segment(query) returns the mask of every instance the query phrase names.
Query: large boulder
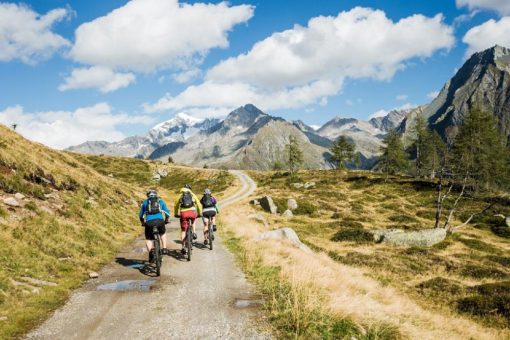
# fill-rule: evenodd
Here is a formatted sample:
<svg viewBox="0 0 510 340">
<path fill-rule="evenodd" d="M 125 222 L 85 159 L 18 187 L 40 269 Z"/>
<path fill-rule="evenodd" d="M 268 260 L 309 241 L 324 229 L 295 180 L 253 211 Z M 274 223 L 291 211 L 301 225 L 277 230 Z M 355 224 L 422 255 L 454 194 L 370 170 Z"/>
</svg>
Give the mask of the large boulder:
<svg viewBox="0 0 510 340">
<path fill-rule="evenodd" d="M 292 228 L 285 227 L 285 228 L 278 229 L 261 233 L 254 238 L 256 240 L 272 239 L 275 240 L 286 240 L 290 241 L 293 245 L 297 247 L 303 251 L 309 253 L 313 252 L 305 245 L 301 242 L 298 236 Z"/>
<path fill-rule="evenodd" d="M 290 198 L 289 200 L 288 198 L 287 204 L 287 208 L 292 211 L 293 210 L 297 209 L 298 207 L 297 201 L 294 199 Z"/>
<path fill-rule="evenodd" d="M 270 213 L 272 214 L 276 214 L 277 212 L 277 207 L 270 196 L 263 196 L 259 201 L 259 202 L 261 206 L 265 211 Z"/>
<path fill-rule="evenodd" d="M 408 232 L 398 229 L 382 230 L 373 232 L 374 240 L 375 242 L 379 243 L 395 245 L 424 247 L 429 247 L 441 242 L 445 239 L 447 234 L 446 229 L 442 228 L 435 228 L 433 229 L 428 229 L 417 231 Z"/>
</svg>

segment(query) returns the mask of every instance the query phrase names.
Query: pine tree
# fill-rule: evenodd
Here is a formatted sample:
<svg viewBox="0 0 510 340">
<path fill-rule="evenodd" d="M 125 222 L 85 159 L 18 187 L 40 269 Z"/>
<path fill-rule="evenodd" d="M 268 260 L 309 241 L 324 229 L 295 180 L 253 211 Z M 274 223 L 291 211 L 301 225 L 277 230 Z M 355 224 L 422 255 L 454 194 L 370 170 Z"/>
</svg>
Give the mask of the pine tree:
<svg viewBox="0 0 510 340">
<path fill-rule="evenodd" d="M 380 158 L 380 167 L 382 171 L 388 175 L 391 174 L 396 174 L 400 172 L 405 171 L 408 167 L 408 158 L 406 153 L 404 149 L 404 146 L 399 136 L 394 130 L 390 130 L 386 136 L 384 141 L 385 145 L 381 149 L 383 154 Z"/>
<path fill-rule="evenodd" d="M 424 175 L 430 168 L 434 150 L 432 138 L 432 134 L 425 119 L 421 116 L 419 114 L 416 118 L 416 122 L 413 130 L 416 136 L 413 144 L 413 148 L 415 152 L 416 156 L 415 163 L 415 170 L 416 176 L 420 177 Z"/>
<path fill-rule="evenodd" d="M 337 169 L 344 169 L 347 161 L 352 161 L 354 157 L 354 145 L 349 142 L 345 136 L 341 136 L 333 142 L 330 148 L 332 154 L 331 161 Z"/>
<path fill-rule="evenodd" d="M 303 153 L 298 144 L 297 139 L 293 136 L 289 136 L 289 142 L 286 146 L 286 153 L 288 162 L 289 170 L 292 176 L 295 172 L 303 162 Z"/>
<path fill-rule="evenodd" d="M 466 181 L 475 189 L 479 189 L 483 186 L 487 189 L 492 186 L 501 184 L 503 179 L 508 175 L 508 170 L 509 151 L 506 145 L 506 141 L 502 134 L 498 131 L 496 119 L 492 114 L 475 109 L 468 113 L 455 138 L 453 148 L 453 160 L 454 170 L 457 176 L 466 178 Z"/>
</svg>

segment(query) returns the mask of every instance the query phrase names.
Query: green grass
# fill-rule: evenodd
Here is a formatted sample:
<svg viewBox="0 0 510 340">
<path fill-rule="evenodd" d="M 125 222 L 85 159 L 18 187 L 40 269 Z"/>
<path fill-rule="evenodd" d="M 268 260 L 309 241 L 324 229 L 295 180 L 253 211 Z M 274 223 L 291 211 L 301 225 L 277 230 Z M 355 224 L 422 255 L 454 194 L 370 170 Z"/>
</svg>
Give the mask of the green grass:
<svg viewBox="0 0 510 340">
<path fill-rule="evenodd" d="M 502 252 L 497 248 L 487 243 L 477 239 L 460 237 L 459 236 L 458 241 L 462 243 L 468 247 L 472 249 L 488 253 L 495 254 Z"/>
</svg>

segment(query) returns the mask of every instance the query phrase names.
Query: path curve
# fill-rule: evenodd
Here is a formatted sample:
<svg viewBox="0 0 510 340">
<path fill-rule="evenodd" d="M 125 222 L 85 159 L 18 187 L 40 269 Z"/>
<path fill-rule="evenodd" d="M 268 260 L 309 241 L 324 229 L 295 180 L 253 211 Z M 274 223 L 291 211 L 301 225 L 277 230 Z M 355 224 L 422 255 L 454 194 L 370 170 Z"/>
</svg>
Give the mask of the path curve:
<svg viewBox="0 0 510 340">
<path fill-rule="evenodd" d="M 161 278 L 147 277 L 136 268 L 148 257 L 144 249 L 143 237 L 117 255 L 116 262 L 106 266 L 101 272 L 98 279 L 90 280 L 73 293 L 66 305 L 59 309 L 45 322 L 26 336 L 27 339 L 144 339 L 148 338 L 173 339 L 238 339 L 242 338 L 259 339 L 268 339 L 269 335 L 258 330 L 255 321 L 261 317 L 261 300 L 256 294 L 254 287 L 247 282 L 244 275 L 235 265 L 233 257 L 224 247 L 219 239 L 215 244 L 214 250 L 195 248 L 191 262 L 187 262 L 177 255 L 181 245 L 176 242 L 180 231 L 178 221 L 174 219 L 167 229 L 172 256 L 164 258 Z M 241 188 L 236 193 L 220 202 L 223 209 L 246 198 L 255 190 L 256 186 L 252 179 L 241 171 L 230 171 L 241 181 Z M 143 290 L 145 282 L 140 280 L 152 280 L 151 289 L 147 291 Z M 113 283 L 117 290 L 102 290 Z M 131 289 L 124 291 L 118 289 L 127 287 Z M 200 233 L 198 241 L 202 241 L 203 237 Z"/>
</svg>

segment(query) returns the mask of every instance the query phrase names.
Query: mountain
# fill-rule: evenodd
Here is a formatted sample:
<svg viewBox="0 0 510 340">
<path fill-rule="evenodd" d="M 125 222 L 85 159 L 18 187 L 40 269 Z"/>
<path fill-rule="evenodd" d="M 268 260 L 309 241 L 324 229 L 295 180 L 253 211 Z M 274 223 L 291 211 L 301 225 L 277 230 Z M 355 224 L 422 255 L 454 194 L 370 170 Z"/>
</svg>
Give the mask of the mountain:
<svg viewBox="0 0 510 340">
<path fill-rule="evenodd" d="M 405 109 L 403 110 L 392 110 L 387 114 L 381 117 L 375 117 L 369 120 L 369 123 L 378 129 L 386 133 L 390 130 L 398 127 L 403 120 L 413 109 Z"/>
<path fill-rule="evenodd" d="M 142 136 L 132 136 L 118 142 L 92 141 L 68 148 L 67 150 L 75 152 L 90 154 L 100 154 L 141 158 L 145 158 L 151 156 L 158 148 L 166 146 L 171 143 L 175 143 L 174 148 L 183 143 L 186 139 L 200 131 L 209 129 L 220 122 L 218 119 L 201 119 L 189 116 L 183 113 L 178 113 L 171 119 L 157 125 L 150 129 L 146 135 Z"/>
<path fill-rule="evenodd" d="M 446 83 L 435 100 L 424 109 L 422 114 L 428 121 L 431 127 L 440 133 L 445 140 L 451 140 L 456 134 L 459 126 L 463 121 L 465 116 L 470 110 L 477 109 L 493 113 L 497 119 L 500 131 L 507 137 L 510 145 L 510 49 L 499 46 L 495 46 L 489 49 L 472 55 L 458 71 L 453 78 Z"/>
<path fill-rule="evenodd" d="M 327 167 L 327 149 L 311 140 L 306 133 L 292 123 L 280 118 L 271 116 L 263 112 L 253 105 L 248 104 L 233 111 L 221 122 L 210 128 L 199 132 L 192 137 L 186 140 L 186 144 L 168 153 L 160 152 L 163 148 L 169 148 L 168 144 L 155 150 L 159 159 L 163 160 L 171 155 L 174 161 L 197 166 L 207 165 L 217 167 L 224 166 L 233 168 L 267 170 L 272 168 L 275 162 L 283 162 L 285 145 L 291 135 L 297 138 L 304 152 L 306 165 L 312 168 L 320 168 Z M 319 135 L 316 139 L 326 143 Z"/>
</svg>

